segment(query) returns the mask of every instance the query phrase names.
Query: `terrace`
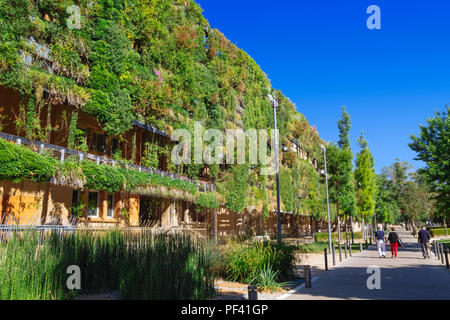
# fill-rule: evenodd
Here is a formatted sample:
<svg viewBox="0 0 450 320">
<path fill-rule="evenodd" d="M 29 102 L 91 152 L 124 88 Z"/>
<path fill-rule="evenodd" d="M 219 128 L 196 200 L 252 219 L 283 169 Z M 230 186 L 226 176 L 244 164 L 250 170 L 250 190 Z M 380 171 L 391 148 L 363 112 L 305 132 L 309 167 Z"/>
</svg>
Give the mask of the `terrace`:
<svg viewBox="0 0 450 320">
<path fill-rule="evenodd" d="M 77 157 L 80 163 L 84 159 L 92 161 L 99 165 L 104 164 L 112 166 L 121 166 L 127 169 L 133 169 L 142 172 L 159 175 L 174 180 L 186 181 L 196 185 L 199 192 L 207 192 L 214 189 L 214 185 L 211 183 L 203 181 L 197 181 L 191 178 L 159 170 L 160 169 L 151 168 L 115 160 L 107 157 L 79 151 L 46 143 L 34 140 L 30 140 L 26 138 L 10 134 L 0 132 L 0 138 L 10 142 L 13 142 L 19 145 L 25 145 L 30 147 L 33 151 L 37 151 L 41 154 L 45 153 L 60 161 L 62 164 L 68 156 L 73 156 Z"/>
</svg>

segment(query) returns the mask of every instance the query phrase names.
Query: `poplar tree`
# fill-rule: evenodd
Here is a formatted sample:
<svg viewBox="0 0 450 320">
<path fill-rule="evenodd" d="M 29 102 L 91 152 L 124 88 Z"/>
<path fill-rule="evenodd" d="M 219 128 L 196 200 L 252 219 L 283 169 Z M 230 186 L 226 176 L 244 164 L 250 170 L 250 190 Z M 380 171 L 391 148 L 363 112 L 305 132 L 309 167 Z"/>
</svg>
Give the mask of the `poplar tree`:
<svg viewBox="0 0 450 320">
<path fill-rule="evenodd" d="M 356 156 L 356 166 L 354 175 L 355 177 L 356 196 L 357 202 L 356 204 L 358 213 L 365 221 L 371 221 L 374 215 L 377 192 L 377 179 L 374 167 L 374 159 L 368 147 L 368 143 L 364 138 L 364 137 L 362 132 L 359 140 L 358 140 L 361 151 Z"/>
<path fill-rule="evenodd" d="M 330 144 L 327 150 L 328 171 L 331 175 L 329 179 L 330 185 L 329 191 L 331 201 L 336 204 L 337 216 L 337 225 L 339 237 L 339 241 L 341 242 L 340 224 L 340 216 L 344 214 L 346 218 L 355 216 L 355 195 L 353 169 L 353 156 L 350 145 L 349 136 L 349 132 L 351 125 L 350 115 L 346 111 L 345 107 L 343 107 L 343 112 L 340 120 L 337 122 L 339 131 L 339 138 L 338 145 Z"/>
</svg>

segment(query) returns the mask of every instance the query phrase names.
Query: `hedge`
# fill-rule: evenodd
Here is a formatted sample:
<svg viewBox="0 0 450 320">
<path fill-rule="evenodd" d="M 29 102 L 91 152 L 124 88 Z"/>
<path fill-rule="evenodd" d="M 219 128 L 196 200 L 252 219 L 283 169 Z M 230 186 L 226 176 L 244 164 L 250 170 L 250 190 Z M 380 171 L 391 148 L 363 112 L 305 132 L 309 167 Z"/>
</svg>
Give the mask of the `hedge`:
<svg viewBox="0 0 450 320">
<path fill-rule="evenodd" d="M 314 233 L 314 236 L 315 242 L 324 242 L 328 241 L 328 233 Z M 354 239 L 363 239 L 363 235 L 362 231 L 358 232 L 353 232 L 354 236 Z M 338 234 L 339 233 L 335 232 L 333 233 L 332 234 L 332 240 L 334 241 L 338 241 Z M 346 233 L 344 232 L 341 233 L 341 238 L 344 239 L 346 239 Z M 348 236 L 350 240 L 351 238 L 351 232 L 348 232 Z"/>
<path fill-rule="evenodd" d="M 441 236 L 445 236 L 447 235 L 446 230 L 445 228 L 440 228 L 438 229 L 430 229 L 429 231 L 432 237 Z"/>
<path fill-rule="evenodd" d="M 19 182 L 26 179 L 37 182 L 45 182 L 50 180 L 55 175 L 56 169 L 56 160 L 50 157 L 32 151 L 24 146 L 11 143 L 3 139 L 0 139 L 0 179 L 5 180 L 10 180 L 14 182 Z"/>
</svg>

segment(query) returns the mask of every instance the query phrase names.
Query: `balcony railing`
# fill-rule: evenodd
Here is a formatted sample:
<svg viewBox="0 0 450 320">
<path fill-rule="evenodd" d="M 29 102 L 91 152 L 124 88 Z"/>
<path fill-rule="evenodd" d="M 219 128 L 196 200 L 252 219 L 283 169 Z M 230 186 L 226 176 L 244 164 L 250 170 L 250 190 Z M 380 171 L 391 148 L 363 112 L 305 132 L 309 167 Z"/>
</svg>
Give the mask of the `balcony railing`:
<svg viewBox="0 0 450 320">
<path fill-rule="evenodd" d="M 179 180 L 188 181 L 196 185 L 199 192 L 206 192 L 214 189 L 214 185 L 207 183 L 201 183 L 185 176 L 181 176 L 156 169 L 142 166 L 134 164 L 126 163 L 105 157 L 79 151 L 46 143 L 17 136 L 10 134 L 0 132 L 0 138 L 20 145 L 20 144 L 32 146 L 36 146 L 41 154 L 45 151 L 51 151 L 51 156 L 57 159 L 61 162 L 64 162 L 65 158 L 70 155 L 76 156 L 80 162 L 84 159 L 87 159 L 95 162 L 98 164 L 105 164 L 114 166 L 117 165 L 121 165 L 127 169 L 131 168 L 141 172 L 145 172 L 160 175 L 164 177 L 168 177 L 175 180 Z"/>
</svg>

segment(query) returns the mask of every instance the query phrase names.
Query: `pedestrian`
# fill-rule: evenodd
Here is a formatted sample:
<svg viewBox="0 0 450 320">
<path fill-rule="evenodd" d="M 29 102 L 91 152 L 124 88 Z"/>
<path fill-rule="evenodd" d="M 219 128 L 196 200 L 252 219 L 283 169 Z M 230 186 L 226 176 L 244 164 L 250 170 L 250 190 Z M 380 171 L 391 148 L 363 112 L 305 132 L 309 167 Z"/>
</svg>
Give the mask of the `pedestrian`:
<svg viewBox="0 0 450 320">
<path fill-rule="evenodd" d="M 431 251 L 430 244 L 430 240 L 431 236 L 429 232 L 424 225 L 420 231 L 419 230 L 418 237 L 418 241 L 421 245 L 422 252 L 424 259 L 429 258 L 431 258 L 431 254 L 430 256 Z"/>
<path fill-rule="evenodd" d="M 379 256 L 381 258 L 386 258 L 386 252 L 385 239 L 385 235 L 384 231 L 382 231 L 380 226 L 378 226 L 375 234 L 375 238 L 377 245 Z"/>
<path fill-rule="evenodd" d="M 393 227 L 391 227 L 391 231 L 388 236 L 388 241 L 390 242 L 390 246 L 391 250 L 392 258 L 397 258 L 398 244 L 399 237 L 397 233 L 395 232 L 395 228 Z"/>
</svg>

